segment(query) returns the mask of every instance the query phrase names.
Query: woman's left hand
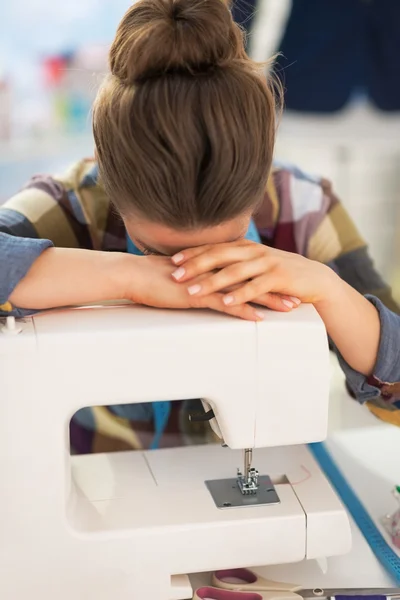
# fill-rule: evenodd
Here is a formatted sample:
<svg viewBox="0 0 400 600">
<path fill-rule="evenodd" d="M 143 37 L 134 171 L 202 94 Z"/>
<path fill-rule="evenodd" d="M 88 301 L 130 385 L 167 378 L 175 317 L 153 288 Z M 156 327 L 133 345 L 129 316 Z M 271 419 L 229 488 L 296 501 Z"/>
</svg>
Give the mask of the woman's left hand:
<svg viewBox="0 0 400 600">
<path fill-rule="evenodd" d="M 276 250 L 263 245 L 245 240 L 236 242 L 212 245 L 188 249 L 172 257 L 172 262 L 179 266 L 173 275 L 176 281 L 188 284 L 189 295 L 205 296 L 215 292 L 225 291 L 224 304 L 233 306 L 251 302 L 279 311 L 288 311 L 296 307 L 302 302 L 316 303 L 330 293 L 330 269 L 322 264 L 307 259 L 297 254 Z M 210 276 L 204 277 L 208 272 Z"/>
</svg>

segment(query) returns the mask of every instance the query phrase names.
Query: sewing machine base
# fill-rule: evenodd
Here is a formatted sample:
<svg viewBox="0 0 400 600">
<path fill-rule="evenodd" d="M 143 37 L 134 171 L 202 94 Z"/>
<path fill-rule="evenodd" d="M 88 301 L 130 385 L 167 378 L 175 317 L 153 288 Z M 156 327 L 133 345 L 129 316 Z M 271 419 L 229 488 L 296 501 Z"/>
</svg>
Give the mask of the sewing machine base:
<svg viewBox="0 0 400 600">
<path fill-rule="evenodd" d="M 270 477 L 268 476 L 260 476 L 258 482 L 258 488 L 257 493 L 247 495 L 243 494 L 239 488 L 237 478 L 222 479 L 214 480 L 209 480 L 205 482 L 206 485 L 211 494 L 217 508 L 222 509 L 236 508 L 253 506 L 262 506 L 281 503 Z"/>
<path fill-rule="evenodd" d="M 213 445 L 162 450 L 71 457 L 71 472 L 75 490 L 70 496 L 75 500 L 68 505 L 67 518 L 78 539 L 91 546 L 91 561 L 95 562 L 100 572 L 110 572 L 111 565 L 103 562 L 99 555 L 113 556 L 114 570 L 122 560 L 127 575 L 137 561 L 154 576 L 162 564 L 168 577 L 223 568 L 285 563 L 346 553 L 351 545 L 350 527 L 346 513 L 306 446 L 287 447 L 255 450 L 254 461 L 263 473 L 268 471 L 279 501 L 268 505 L 247 505 L 220 511 L 204 481 L 226 480 L 226 475 L 234 475 L 243 453 Z M 252 498 L 243 496 L 240 501 L 251 502 Z M 107 550 L 108 545 L 113 549 L 111 555 Z M 105 593 L 100 599 L 109 600 Z M 137 573 L 131 576 L 136 581 Z"/>
<path fill-rule="evenodd" d="M 286 447 L 256 450 L 254 459 L 261 472 L 270 472 L 280 503 L 218 510 L 205 483 L 209 478 L 222 479 L 235 471 L 243 452 L 211 445 L 202 446 L 140 452 L 127 452 L 68 457 L 67 474 L 68 491 L 63 502 L 43 502 L 42 488 L 38 486 L 38 495 L 11 494 L 10 488 L 5 488 L 8 513 L 1 532 L 9 542 L 4 548 L 0 582 L 0 597 L 22 600 L 33 595 L 44 598 L 55 597 L 59 600 L 82 599 L 95 596 L 99 600 L 115 598 L 149 598 L 156 600 L 187 598 L 187 594 L 178 595 L 172 589 L 174 576 L 227 568 L 293 563 L 303 560 L 346 553 L 352 544 L 347 514 L 306 446 Z M 21 564 L 29 566 L 29 576 L 21 578 Z M 11 467 L 7 459 L 0 460 L 3 471 Z M 25 471 L 21 485 L 25 485 L 28 476 Z M 15 462 L 14 473 L 22 472 Z"/>
</svg>

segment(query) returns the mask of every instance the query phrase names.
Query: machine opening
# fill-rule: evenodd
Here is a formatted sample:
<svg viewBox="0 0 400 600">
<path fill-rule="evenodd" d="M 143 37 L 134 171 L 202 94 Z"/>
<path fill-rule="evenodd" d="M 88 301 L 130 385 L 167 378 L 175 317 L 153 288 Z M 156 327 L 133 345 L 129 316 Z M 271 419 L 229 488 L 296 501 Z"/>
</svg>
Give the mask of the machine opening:
<svg viewBox="0 0 400 600">
<path fill-rule="evenodd" d="M 115 404 L 107 406 L 87 406 L 76 412 L 71 419 L 69 426 L 69 446 L 71 455 L 80 455 L 107 452 L 116 452 L 138 450 L 148 450 L 162 448 L 173 448 L 190 445 L 197 445 L 220 441 L 213 432 L 208 421 L 201 418 L 205 413 L 200 399 L 171 401 L 165 401 L 137 404 Z"/>
<path fill-rule="evenodd" d="M 208 472 L 208 459 L 199 462 L 197 469 L 192 473 L 192 463 L 198 461 L 199 446 L 203 446 L 207 456 L 213 456 L 215 442 L 219 441 L 214 434 L 209 422 L 212 411 L 204 408 L 200 399 L 191 399 L 138 404 L 116 404 L 104 406 L 88 406 L 77 411 L 69 421 L 69 453 L 66 472 L 66 514 L 69 524 L 76 535 L 92 536 L 102 532 L 120 532 L 127 529 L 141 529 L 146 522 L 149 527 L 163 524 L 168 518 L 170 503 L 168 499 L 160 508 L 158 501 L 160 492 L 166 498 L 187 493 L 187 477 L 193 477 L 196 485 L 203 489 Z M 186 519 L 184 510 L 180 510 L 177 515 L 171 515 L 171 519 Z M 165 452 L 151 452 L 162 448 Z M 132 510 L 133 505 L 138 506 L 138 510 Z M 234 473 L 234 465 L 228 471 Z M 191 510 L 189 503 L 184 509 Z M 188 448 L 189 458 L 184 447 Z"/>
</svg>

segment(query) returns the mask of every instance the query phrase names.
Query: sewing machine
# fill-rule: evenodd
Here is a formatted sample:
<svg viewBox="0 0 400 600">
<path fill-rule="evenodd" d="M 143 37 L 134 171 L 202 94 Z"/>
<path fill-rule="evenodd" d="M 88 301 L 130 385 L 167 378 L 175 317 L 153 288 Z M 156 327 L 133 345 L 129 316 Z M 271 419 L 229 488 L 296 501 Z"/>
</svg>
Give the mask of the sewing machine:
<svg viewBox="0 0 400 600">
<path fill-rule="evenodd" d="M 346 513 L 304 443 L 320 441 L 326 437 L 330 372 L 326 331 L 312 306 L 302 306 L 288 315 L 265 311 L 265 320 L 256 324 L 204 311 L 164 311 L 132 306 L 115 306 L 53 311 L 16 322 L 10 317 L 0 331 L 0 469 L 1 475 L 0 596 L 6 600 L 37 598 L 44 600 L 116 600 L 168 600 L 192 597 L 187 574 L 218 569 L 294 562 L 346 553 L 350 547 L 350 529 Z M 203 397 L 205 417 L 221 438 L 221 444 L 151 451 L 70 456 L 68 426 L 72 415 L 82 407 Z"/>
</svg>

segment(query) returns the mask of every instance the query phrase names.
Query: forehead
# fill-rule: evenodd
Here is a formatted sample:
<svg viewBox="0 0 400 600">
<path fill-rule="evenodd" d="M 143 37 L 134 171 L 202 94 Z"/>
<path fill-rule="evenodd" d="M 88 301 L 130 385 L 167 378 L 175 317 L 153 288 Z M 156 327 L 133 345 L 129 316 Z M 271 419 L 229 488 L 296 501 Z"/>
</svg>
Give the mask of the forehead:
<svg viewBox="0 0 400 600">
<path fill-rule="evenodd" d="M 143 248 L 163 254 L 171 255 L 183 249 L 210 244 L 217 244 L 236 240 L 245 236 L 248 228 L 251 215 L 247 214 L 216 226 L 191 230 L 177 230 L 160 224 L 143 221 L 125 219 L 125 224 L 129 237 L 136 243 Z"/>
</svg>

